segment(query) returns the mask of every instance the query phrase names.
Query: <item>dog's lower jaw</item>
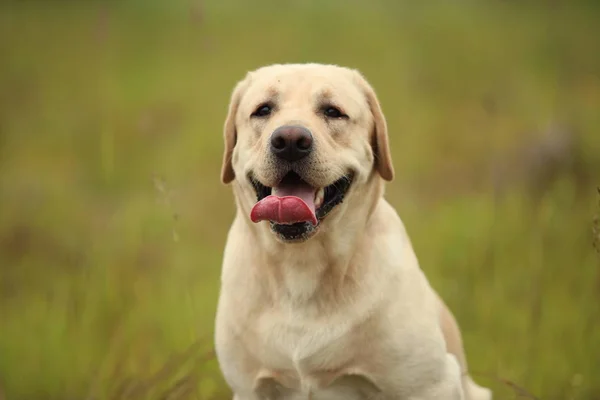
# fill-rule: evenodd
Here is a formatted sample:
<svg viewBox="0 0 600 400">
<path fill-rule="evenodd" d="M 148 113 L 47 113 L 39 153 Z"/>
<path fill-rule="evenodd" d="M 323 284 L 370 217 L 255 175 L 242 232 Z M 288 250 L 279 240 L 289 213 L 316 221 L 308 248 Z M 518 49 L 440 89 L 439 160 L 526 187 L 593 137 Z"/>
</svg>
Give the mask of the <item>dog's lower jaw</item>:
<svg viewBox="0 0 600 400">
<path fill-rule="evenodd" d="M 295 244 L 304 242 L 312 238 L 319 231 L 319 224 L 313 225 L 309 222 L 298 223 L 290 225 L 277 224 L 273 222 L 270 222 L 270 228 L 277 240 L 284 244 Z"/>
</svg>

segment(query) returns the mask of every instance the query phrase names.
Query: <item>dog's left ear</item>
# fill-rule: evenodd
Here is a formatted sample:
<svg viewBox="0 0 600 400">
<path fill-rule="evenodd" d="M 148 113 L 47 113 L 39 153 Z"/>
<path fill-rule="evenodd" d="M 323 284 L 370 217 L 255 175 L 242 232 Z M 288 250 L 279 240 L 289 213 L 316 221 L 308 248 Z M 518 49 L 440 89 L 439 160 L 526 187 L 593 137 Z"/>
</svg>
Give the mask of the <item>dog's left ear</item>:
<svg viewBox="0 0 600 400">
<path fill-rule="evenodd" d="M 235 120 L 242 96 L 248 84 L 248 75 L 244 80 L 240 81 L 235 87 L 231 96 L 228 112 L 224 126 L 224 149 L 221 172 L 221 180 L 224 184 L 228 184 L 235 179 L 235 174 L 232 162 L 233 153 L 237 140 L 237 132 Z"/>
<path fill-rule="evenodd" d="M 359 83 L 362 88 L 367 100 L 374 122 L 374 131 L 371 138 L 372 142 L 373 150 L 375 157 L 375 165 L 379 174 L 384 180 L 389 181 L 393 180 L 394 176 L 394 169 L 389 145 L 389 141 L 386 121 L 376 94 L 372 86 L 367 81 L 360 72 L 355 71 L 358 78 Z"/>
</svg>

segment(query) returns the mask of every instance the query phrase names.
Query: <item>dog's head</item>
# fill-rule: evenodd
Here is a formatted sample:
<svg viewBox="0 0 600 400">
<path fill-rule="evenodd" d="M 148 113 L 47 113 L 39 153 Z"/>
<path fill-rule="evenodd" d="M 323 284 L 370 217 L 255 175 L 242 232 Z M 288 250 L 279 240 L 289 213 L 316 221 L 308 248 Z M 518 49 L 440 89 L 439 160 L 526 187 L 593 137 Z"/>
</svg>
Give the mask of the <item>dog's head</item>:
<svg viewBox="0 0 600 400">
<path fill-rule="evenodd" d="M 304 241 L 316 234 L 321 226 L 327 224 L 334 214 L 343 215 L 350 196 L 360 196 L 360 187 L 373 184 L 379 177 L 389 181 L 393 179 L 394 174 L 388 142 L 386 123 L 374 90 L 358 71 L 332 65 L 308 64 L 269 65 L 249 73 L 234 89 L 224 128 L 225 147 L 221 177 L 224 183 L 236 182 L 236 195 L 239 207 L 253 222 L 268 221 L 277 238 L 284 242 Z"/>
</svg>

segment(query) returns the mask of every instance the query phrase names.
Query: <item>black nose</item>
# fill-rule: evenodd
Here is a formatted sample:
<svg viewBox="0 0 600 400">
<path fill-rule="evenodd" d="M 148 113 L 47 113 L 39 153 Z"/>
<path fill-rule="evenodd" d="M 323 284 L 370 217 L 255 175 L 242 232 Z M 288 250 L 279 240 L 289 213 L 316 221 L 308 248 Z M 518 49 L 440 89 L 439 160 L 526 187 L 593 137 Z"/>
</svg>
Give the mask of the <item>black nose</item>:
<svg viewBox="0 0 600 400">
<path fill-rule="evenodd" d="M 281 126 L 274 131 L 271 136 L 271 152 L 281 159 L 291 162 L 297 161 L 308 155 L 312 149 L 313 140 L 311 132 L 302 126 Z"/>
</svg>

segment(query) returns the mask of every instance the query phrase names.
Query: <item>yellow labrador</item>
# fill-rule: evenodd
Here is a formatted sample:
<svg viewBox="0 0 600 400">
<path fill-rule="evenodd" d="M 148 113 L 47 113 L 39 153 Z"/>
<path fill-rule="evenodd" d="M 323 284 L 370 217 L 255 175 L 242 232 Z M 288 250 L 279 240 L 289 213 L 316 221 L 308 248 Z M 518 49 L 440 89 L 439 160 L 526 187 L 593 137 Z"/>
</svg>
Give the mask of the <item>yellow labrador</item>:
<svg viewBox="0 0 600 400">
<path fill-rule="evenodd" d="M 316 64 L 270 65 L 249 73 L 234 89 L 224 128 L 225 147 L 221 180 L 233 186 L 237 212 L 229 232 L 224 256 L 215 335 L 217 356 L 223 374 L 236 400 L 273 399 L 338 400 L 369 399 L 407 399 L 490 400 L 492 392 L 475 384 L 468 374 L 459 330 L 453 316 L 430 286 L 420 267 L 400 217 L 384 198 L 384 182 L 394 178 L 385 119 L 373 89 L 358 71 L 337 66 Z"/>
</svg>

